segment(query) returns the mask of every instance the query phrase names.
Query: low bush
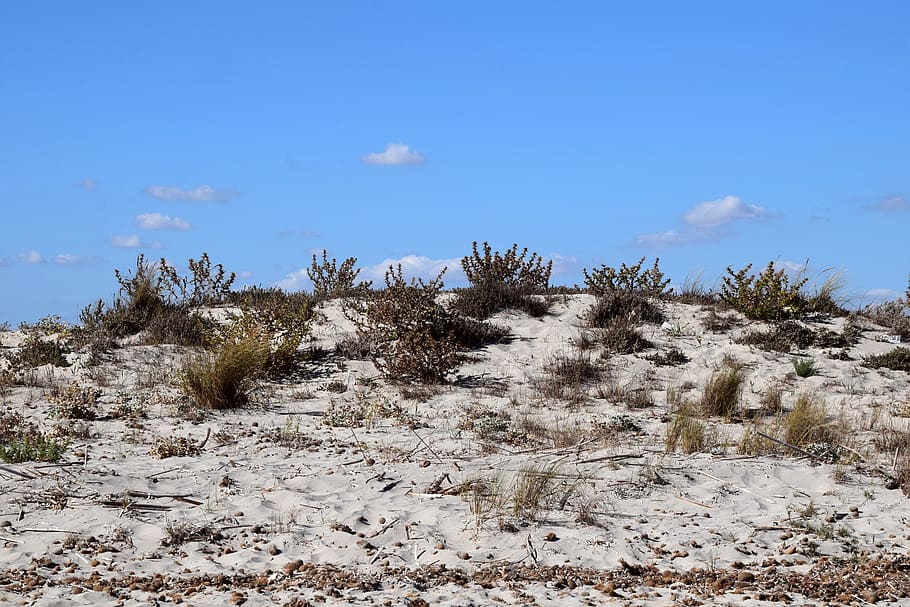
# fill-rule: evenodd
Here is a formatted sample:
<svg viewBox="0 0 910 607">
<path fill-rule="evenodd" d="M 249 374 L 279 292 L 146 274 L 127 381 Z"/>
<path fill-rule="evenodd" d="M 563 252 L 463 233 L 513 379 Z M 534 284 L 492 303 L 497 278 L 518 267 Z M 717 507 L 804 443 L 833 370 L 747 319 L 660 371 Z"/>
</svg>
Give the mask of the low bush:
<svg viewBox="0 0 910 607">
<path fill-rule="evenodd" d="M 83 386 L 75 382 L 66 387 L 62 393 L 48 398 L 49 402 L 54 403 L 53 415 L 60 418 L 69 419 L 93 420 L 97 414 L 96 405 L 102 393 L 100 389 L 88 386 Z"/>
<path fill-rule="evenodd" d="M 757 276 L 751 273 L 752 263 L 735 273 L 731 267 L 727 267 L 728 276 L 722 277 L 721 299 L 752 320 L 777 320 L 799 315 L 805 307 L 805 299 L 799 291 L 807 283 L 807 278 L 798 279 L 791 285 L 784 269 L 776 270 L 772 260 L 763 272 Z"/>
<path fill-rule="evenodd" d="M 542 397 L 554 400 L 563 400 L 573 403 L 579 403 L 587 400 L 587 386 L 596 382 L 602 377 L 602 370 L 592 362 L 590 356 L 586 354 L 579 353 L 574 355 L 557 355 L 552 357 L 544 367 L 545 376 L 535 380 L 534 385 Z"/>
<path fill-rule="evenodd" d="M 636 265 L 628 266 L 624 263 L 617 269 L 603 265 L 598 269 L 593 269 L 590 273 L 584 268 L 585 283 L 590 292 L 598 296 L 619 292 L 632 293 L 648 297 L 662 298 L 668 294 L 667 290 L 670 280 L 664 278 L 664 274 L 659 268 L 659 258 L 656 258 L 652 268 L 644 271 L 641 269 L 645 259 L 643 256 Z"/>
<path fill-rule="evenodd" d="M 829 419 L 824 401 L 805 393 L 798 396 L 793 408 L 783 419 L 784 440 L 789 443 L 798 447 L 805 447 L 815 444 L 827 444 L 832 445 L 840 441 L 842 437 L 842 432 L 839 424 Z"/>
<path fill-rule="evenodd" d="M 217 264 L 213 267 L 207 253 L 203 252 L 199 260 L 189 259 L 188 264 L 191 275 L 186 277 L 179 275 L 175 267 L 169 265 L 164 258 L 159 261 L 158 268 L 160 274 L 159 287 L 159 295 L 163 295 L 166 300 L 184 307 L 195 307 L 223 303 L 229 293 L 235 279 L 235 273 L 226 274 L 222 264 Z"/>
<path fill-rule="evenodd" d="M 552 260 L 544 264 L 543 259 L 534 252 L 528 257 L 528 249 L 524 248 L 519 254 L 517 243 L 504 253 L 494 252 L 488 243 L 483 243 L 483 255 L 479 251 L 475 241 L 472 245 L 472 254 L 463 258 L 461 264 L 471 287 L 455 290 L 456 298 L 452 305 L 458 312 L 480 319 L 486 319 L 497 311 L 510 309 L 521 310 L 535 317 L 543 316 L 548 311 L 549 301 L 538 296 L 547 294 L 552 266 Z"/>
<path fill-rule="evenodd" d="M 355 324 L 363 342 L 369 344 L 371 359 L 381 373 L 390 381 L 408 383 L 441 383 L 460 362 L 455 338 L 452 333 L 452 314 L 436 300 L 443 286 L 442 272 L 434 279 L 427 282 L 416 278 L 405 282 L 400 264 L 396 270 L 391 266 L 385 275 L 386 289 L 371 291 L 363 300 L 350 300 L 346 312 Z"/>
<path fill-rule="evenodd" d="M 322 263 L 318 263 L 316 254 L 312 256 L 311 267 L 306 270 L 307 275 L 313 284 L 313 296 L 318 301 L 354 296 L 364 296 L 371 286 L 371 281 L 362 281 L 354 285 L 361 269 L 354 269 L 358 259 L 352 257 L 348 258 L 338 267 L 336 259 L 328 259 L 326 250 L 322 250 Z"/>
<path fill-rule="evenodd" d="M 863 358 L 862 365 L 871 368 L 887 368 L 892 370 L 910 372 L 910 348 L 899 346 L 886 353 L 877 355 L 870 355 Z"/>
<path fill-rule="evenodd" d="M 639 352 L 654 346 L 651 342 L 641 335 L 634 322 L 627 318 L 617 317 L 609 321 L 606 326 L 598 331 L 598 337 L 606 350 L 619 354 L 630 354 Z"/>
<path fill-rule="evenodd" d="M 43 337 L 37 333 L 30 333 L 21 344 L 17 352 L 8 356 L 11 365 L 15 368 L 33 368 L 45 365 L 51 365 L 57 367 L 65 367 L 70 366 L 64 355 L 70 351 L 65 342 L 53 337 Z"/>
<path fill-rule="evenodd" d="M 8 463 L 39 462 L 58 462 L 66 451 L 67 444 L 38 431 L 34 430 L 30 432 L 22 432 L 17 434 L 0 444 L 0 459 Z"/>
<path fill-rule="evenodd" d="M 650 298 L 637 293 L 622 291 L 615 291 L 598 296 L 595 302 L 585 315 L 586 324 L 590 327 L 597 328 L 605 328 L 618 318 L 636 324 L 644 323 L 659 324 L 665 320 L 663 312 Z"/>
</svg>

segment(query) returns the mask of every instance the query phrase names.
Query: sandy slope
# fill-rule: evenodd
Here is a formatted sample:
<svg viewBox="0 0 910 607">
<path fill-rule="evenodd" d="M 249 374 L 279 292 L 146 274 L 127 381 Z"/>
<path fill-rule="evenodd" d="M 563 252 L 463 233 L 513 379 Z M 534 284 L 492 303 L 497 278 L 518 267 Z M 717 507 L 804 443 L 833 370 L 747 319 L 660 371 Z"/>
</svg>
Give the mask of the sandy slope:
<svg viewBox="0 0 910 607">
<path fill-rule="evenodd" d="M 591 296 L 559 297 L 551 315 L 540 319 L 503 313 L 492 320 L 512 327 L 512 340 L 477 351 L 449 385 L 422 400 L 402 398 L 400 388 L 381 382 L 370 363 L 331 356 L 310 364 L 307 375 L 264 387 L 252 409 L 199 415 L 186 407 L 171 380 L 183 354 L 180 348 L 132 346 L 118 349 L 102 367 L 88 367 L 74 354 L 69 369 L 38 369 L 36 386 L 13 386 L 1 397 L 5 407 L 51 428 L 61 423 L 80 429 L 60 464 L 4 464 L 0 470 L 0 600 L 34 605 L 188 603 L 267 605 L 328 602 L 466 605 L 530 602 L 541 604 L 774 604 L 783 600 L 821 604 L 908 596 L 907 563 L 901 560 L 909 547 L 907 497 L 885 487 L 890 458 L 871 447 L 882 426 L 905 427 L 910 395 L 909 375 L 828 358 L 822 349 L 806 350 L 820 365 L 821 375 L 804 379 L 794 376 L 791 357 L 734 343 L 735 336 L 753 325 L 716 335 L 704 329 L 700 307 L 665 303 L 668 324 L 645 326 L 642 333 L 662 349 L 679 347 L 691 360 L 682 366 L 657 367 L 641 355 L 611 356 L 603 381 L 651 396 L 654 405 L 638 408 L 600 398 L 594 383 L 581 404 L 541 398 L 535 384 L 551 357 L 574 353 Z M 786 408 L 798 392 L 810 390 L 824 397 L 831 413 L 850 421 L 850 445 L 863 459 L 845 452 L 838 463 L 823 463 L 789 454 L 754 457 L 736 453 L 743 423 L 709 422 L 716 446 L 700 454 L 665 453 L 664 437 L 671 410 L 668 393 L 694 399 L 727 354 L 746 364 L 745 406 L 755 408 L 768 385 L 781 384 Z M 102 388 L 99 420 L 66 422 L 52 417 L 50 373 L 60 386 L 74 381 Z M 536 513 L 515 513 L 514 500 L 520 469 L 553 470 L 561 498 Z M 352 329 L 333 303 L 313 330 L 319 345 L 329 349 Z M 199 455 L 158 459 L 149 454 L 158 439 L 179 436 L 200 442 L 209 435 Z M 880 329 L 869 326 L 851 356 L 888 351 Z M 854 577 L 859 586 L 798 586 L 794 574 L 811 572 L 809 581 Z M 22 341 L 18 333 L 3 333 L 2 346 L 10 351 Z M 480 479 L 475 500 L 459 490 Z M 498 486 L 498 499 L 479 490 Z M 851 570 L 833 573 L 836 561 Z"/>
</svg>

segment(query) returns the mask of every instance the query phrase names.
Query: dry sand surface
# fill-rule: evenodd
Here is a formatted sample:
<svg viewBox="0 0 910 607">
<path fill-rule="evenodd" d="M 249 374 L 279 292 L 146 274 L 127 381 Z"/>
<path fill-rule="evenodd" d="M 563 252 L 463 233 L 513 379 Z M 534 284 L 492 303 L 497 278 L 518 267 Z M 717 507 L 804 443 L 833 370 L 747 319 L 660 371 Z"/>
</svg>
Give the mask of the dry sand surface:
<svg viewBox="0 0 910 607">
<path fill-rule="evenodd" d="M 563 397 L 542 395 L 540 380 L 554 359 L 577 357 L 591 295 L 557 296 L 550 315 L 537 319 L 511 312 L 491 319 L 512 329 L 508 341 L 473 352 L 448 384 L 429 390 L 384 382 L 369 361 L 343 359 L 333 347 L 354 330 L 334 301 L 325 306 L 313 328 L 315 343 L 329 353 L 307 364 L 298 378 L 264 385 L 252 406 L 234 412 L 198 412 L 173 384 L 185 348 L 123 345 L 98 366 L 87 366 L 86 355 L 69 354 L 69 368 L 40 367 L 2 392 L 3 410 L 72 436 L 61 462 L 4 464 L 0 468 L 0 603 L 31 605 L 243 604 L 248 605 L 692 605 L 853 604 L 910 601 L 909 500 L 891 479 L 901 455 L 880 447 L 885 432 L 906 430 L 910 406 L 910 373 L 862 367 L 862 355 L 892 350 L 881 329 L 864 321 L 861 339 L 845 361 L 829 356 L 831 348 L 805 348 L 798 353 L 815 359 L 819 374 L 797 378 L 790 354 L 736 343 L 737 336 L 764 325 L 744 322 L 719 334 L 705 329 L 706 310 L 696 305 L 661 303 L 668 322 L 643 326 L 642 334 L 657 346 L 639 354 L 601 356 L 601 345 L 587 351 L 603 374 Z M 780 387 L 785 413 L 804 392 L 824 399 L 831 424 L 849 428 L 839 445 L 815 445 L 805 454 L 780 445 L 777 453 L 741 454 L 739 440 L 755 420 L 708 418 L 706 447 L 697 453 L 667 452 L 665 437 L 677 403 L 696 400 L 727 356 L 744 364 L 743 408 L 756 412 L 770 387 Z M 95 420 L 55 419 L 53 396 L 73 383 L 102 390 Z M 645 358 L 674 347 L 689 361 L 664 367 Z M 16 352 L 22 333 L 0 332 L 4 352 Z M 806 325 L 839 333 L 847 321 L 835 318 Z M 773 414 L 760 421 L 765 432 L 780 437 Z M 167 446 L 184 447 L 186 455 L 165 456 Z"/>
</svg>

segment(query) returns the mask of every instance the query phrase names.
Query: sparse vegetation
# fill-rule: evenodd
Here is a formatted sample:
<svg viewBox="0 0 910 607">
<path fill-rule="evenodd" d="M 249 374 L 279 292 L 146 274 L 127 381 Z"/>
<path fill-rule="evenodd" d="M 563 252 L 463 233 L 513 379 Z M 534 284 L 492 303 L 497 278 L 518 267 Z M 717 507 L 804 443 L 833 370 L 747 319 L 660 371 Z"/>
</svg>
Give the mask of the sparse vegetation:
<svg viewBox="0 0 910 607">
<path fill-rule="evenodd" d="M 680 349 L 673 347 L 661 352 L 655 353 L 644 358 L 659 366 L 677 366 L 687 363 L 690 359 Z"/>
<path fill-rule="evenodd" d="M 842 433 L 837 422 L 828 419 L 827 410 L 824 401 L 807 393 L 799 394 L 792 409 L 783 419 L 784 441 L 802 448 L 816 443 L 829 444 L 835 444 L 841 439 Z"/>
<path fill-rule="evenodd" d="M 96 418 L 96 404 L 102 393 L 100 389 L 89 386 L 83 386 L 75 382 L 65 388 L 61 394 L 49 397 L 49 401 L 55 404 L 53 413 L 56 417 L 73 420 L 77 419 L 90 420 Z"/>
<path fill-rule="evenodd" d="M 70 366 L 65 357 L 69 351 L 65 343 L 54 337 L 45 337 L 36 332 L 30 332 L 15 354 L 8 355 L 9 363 L 15 368 L 33 368 L 46 365 L 51 365 L 57 367 L 65 367 Z"/>
<path fill-rule="evenodd" d="M 604 328 L 598 330 L 598 335 L 603 346 L 608 351 L 620 354 L 630 354 L 640 352 L 653 346 L 653 344 L 643 336 L 630 319 L 618 317 L 611 319 Z"/>
<path fill-rule="evenodd" d="M 731 267 L 727 267 L 728 276 L 722 277 L 721 299 L 752 320 L 778 320 L 800 315 L 805 306 L 805 300 L 799 292 L 808 279 L 804 277 L 791 284 L 784 269 L 776 270 L 772 260 L 763 272 L 757 276 L 751 273 L 752 263 L 735 273 Z"/>
<path fill-rule="evenodd" d="M 245 406 L 249 401 L 250 395 L 266 372 L 269 353 L 269 345 L 266 336 L 258 333 L 241 336 L 237 341 L 224 340 L 211 352 L 207 352 L 189 357 L 184 363 L 180 376 L 180 383 L 184 393 L 191 397 L 198 406 L 207 409 L 227 409 Z"/>
<path fill-rule="evenodd" d="M 562 354 L 553 356 L 544 367 L 545 376 L 535 381 L 535 386 L 543 398 L 561 400 L 576 404 L 586 401 L 588 397 L 586 387 L 599 380 L 602 374 L 601 369 L 592 362 L 590 355 L 582 353 L 571 355 Z"/>
<path fill-rule="evenodd" d="M 676 412 L 667 426 L 665 440 L 666 451 L 674 451 L 678 448 L 685 454 L 703 452 L 709 448 L 705 423 L 700 420 L 686 407 L 682 407 Z"/>
<path fill-rule="evenodd" d="M 910 348 L 899 346 L 886 353 L 877 355 L 870 355 L 863 358 L 862 364 L 867 367 L 878 369 L 879 368 L 887 368 L 892 370 L 910 372 Z"/>
<path fill-rule="evenodd" d="M 538 522 L 543 511 L 552 509 L 562 510 L 575 492 L 578 484 L 578 478 L 571 478 L 560 472 L 558 466 L 553 464 L 547 465 L 533 464 L 521 468 L 515 480 L 513 496 L 513 512 L 516 517 Z"/>
<path fill-rule="evenodd" d="M 538 296 L 546 294 L 552 269 L 552 261 L 545 262 L 536 252 L 529 255 L 526 247 L 519 254 L 517 243 L 504 253 L 494 252 L 488 243 L 483 242 L 483 255 L 478 250 L 476 241 L 472 245 L 472 254 L 463 258 L 461 264 L 470 285 L 467 289 L 456 290 L 456 298 L 452 306 L 459 312 L 478 319 L 485 319 L 497 311 L 510 309 L 521 310 L 535 317 L 543 316 L 550 306 L 546 299 Z"/>
</svg>

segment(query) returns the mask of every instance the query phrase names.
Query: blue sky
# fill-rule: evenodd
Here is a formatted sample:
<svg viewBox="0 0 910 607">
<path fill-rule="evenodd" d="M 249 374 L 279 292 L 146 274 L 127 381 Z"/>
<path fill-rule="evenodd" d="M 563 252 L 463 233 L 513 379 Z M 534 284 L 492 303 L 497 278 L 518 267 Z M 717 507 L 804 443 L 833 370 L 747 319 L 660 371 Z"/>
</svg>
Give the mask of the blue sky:
<svg viewBox="0 0 910 607">
<path fill-rule="evenodd" d="M 315 250 L 358 257 L 365 274 L 379 278 L 387 260 L 403 260 L 411 272 L 427 274 L 447 263 L 447 285 L 459 285 L 457 259 L 469 253 L 472 240 L 486 240 L 502 251 L 514 242 L 557 260 L 554 283 L 581 283 L 581 268 L 661 256 L 661 266 L 677 283 L 698 272 L 710 287 L 729 265 L 809 262 L 811 276 L 830 267 L 843 272 L 857 302 L 904 292 L 910 265 L 906 241 L 910 220 L 910 8 L 907 2 L 402 3 L 62 2 L 5 3 L 0 10 L 0 235 L 0 321 L 32 320 L 52 312 L 73 320 L 84 305 L 115 293 L 114 268 L 131 268 L 138 253 L 182 265 L 204 252 L 242 276 L 237 283 L 306 288 L 301 272 Z"/>
</svg>

